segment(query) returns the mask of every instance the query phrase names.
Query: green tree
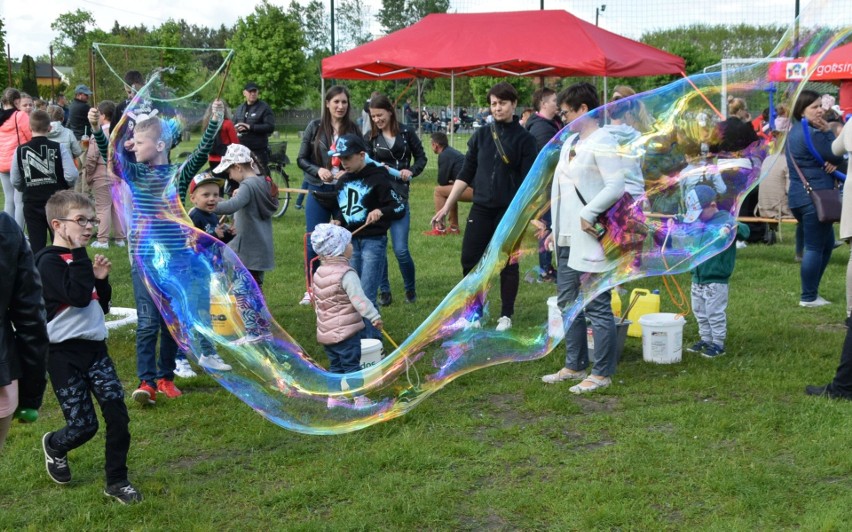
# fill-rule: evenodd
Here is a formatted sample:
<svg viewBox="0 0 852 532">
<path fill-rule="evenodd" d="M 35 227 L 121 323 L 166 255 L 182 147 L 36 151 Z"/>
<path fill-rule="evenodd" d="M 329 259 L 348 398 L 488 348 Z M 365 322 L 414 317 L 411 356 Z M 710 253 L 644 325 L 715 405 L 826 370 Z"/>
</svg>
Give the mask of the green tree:
<svg viewBox="0 0 852 532">
<path fill-rule="evenodd" d="M 87 34 L 90 30 L 97 28 L 93 14 L 86 10 L 78 9 L 74 12 L 62 13 L 57 17 L 50 27 L 59 34 L 53 43 L 56 52 L 57 62 L 61 64 L 70 64 L 74 62 L 74 57 L 84 42 Z"/>
<path fill-rule="evenodd" d="M 345 51 L 354 48 L 371 40 L 372 36 L 369 30 L 369 26 L 368 9 L 363 0 L 342 0 L 339 5 L 337 16 L 337 26 L 336 39 L 338 44 L 336 48 L 338 52 Z"/>
<path fill-rule="evenodd" d="M 535 87 L 534 79 L 528 78 L 506 78 L 484 77 L 470 78 L 470 87 L 475 105 L 482 107 L 488 107 L 490 104 L 487 99 L 488 92 L 492 86 L 501 81 L 505 81 L 513 85 L 518 92 L 519 96 L 518 103 L 519 108 L 526 107 L 531 100 Z M 515 114 L 520 114 L 522 109 L 518 109 Z"/>
<path fill-rule="evenodd" d="M 20 68 L 20 87 L 22 91 L 27 93 L 36 98 L 39 96 L 39 90 L 37 82 L 35 62 L 33 58 L 27 54 L 22 57 Z"/>
<path fill-rule="evenodd" d="M 384 32 L 390 33 L 409 26 L 417 22 L 428 14 L 437 13 L 446 13 L 450 5 L 449 0 L 382 0 L 382 7 L 377 15 L 377 19 L 381 25 Z"/>
<path fill-rule="evenodd" d="M 4 19 L 0 16 L 0 59 L 5 65 L 6 57 L 6 48 L 5 39 L 6 33 Z"/>
<path fill-rule="evenodd" d="M 242 101 L 241 85 L 249 80 L 255 81 L 263 92 L 263 99 L 275 109 L 279 109 L 301 103 L 305 90 L 307 74 L 307 64 L 304 51 L 305 41 L 299 19 L 281 8 L 271 4 L 265 1 L 256 6 L 254 13 L 238 20 L 233 37 L 229 41 L 229 46 L 235 49 L 238 58 L 231 67 L 231 82 L 228 92 L 233 101 Z"/>
</svg>

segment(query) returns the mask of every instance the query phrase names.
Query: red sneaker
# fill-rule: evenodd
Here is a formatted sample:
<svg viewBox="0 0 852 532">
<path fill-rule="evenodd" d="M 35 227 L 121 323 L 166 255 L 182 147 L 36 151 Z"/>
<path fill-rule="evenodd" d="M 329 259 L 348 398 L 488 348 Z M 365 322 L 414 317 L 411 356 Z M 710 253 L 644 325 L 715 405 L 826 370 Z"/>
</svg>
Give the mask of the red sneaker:
<svg viewBox="0 0 852 532">
<path fill-rule="evenodd" d="M 425 231 L 422 233 L 426 236 L 444 236 L 446 233 L 446 231 L 435 227 L 431 230 L 429 231 Z"/>
<path fill-rule="evenodd" d="M 152 386 L 145 382 L 142 382 L 136 390 L 132 394 L 133 400 L 144 406 L 149 405 L 154 405 L 156 401 L 156 391 Z"/>
<path fill-rule="evenodd" d="M 165 378 L 157 381 L 157 391 L 166 395 L 168 398 L 173 399 L 178 397 L 182 395 L 182 392 L 175 386 L 173 381 L 167 380 Z"/>
<path fill-rule="evenodd" d="M 447 229 L 447 234 L 457 235 L 460 234 L 460 231 L 458 226 L 450 226 L 448 230 Z"/>
</svg>

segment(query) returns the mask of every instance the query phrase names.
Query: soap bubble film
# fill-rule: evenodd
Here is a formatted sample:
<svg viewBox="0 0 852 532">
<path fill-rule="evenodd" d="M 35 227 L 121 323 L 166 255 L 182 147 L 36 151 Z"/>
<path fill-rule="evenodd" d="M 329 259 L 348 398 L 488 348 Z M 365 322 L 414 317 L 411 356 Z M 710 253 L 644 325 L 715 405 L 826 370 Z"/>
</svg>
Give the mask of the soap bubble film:
<svg viewBox="0 0 852 532">
<path fill-rule="evenodd" d="M 806 81 L 771 82 L 769 73 L 777 57 L 819 57 L 849 37 L 850 23 L 838 27 L 836 13 L 848 17 L 848 5 L 839 1 L 813 1 L 768 59 L 745 67 L 713 73 L 699 73 L 660 88 L 610 103 L 570 123 L 544 148 L 507 211 L 481 261 L 396 349 L 385 341 L 386 358 L 356 374 L 332 374 L 314 360 L 268 311 L 265 297 L 278 298 L 272 285 L 263 295 L 232 249 L 194 227 L 178 197 L 180 165 L 149 166 L 137 163 L 125 147 L 127 124 L 145 122 L 163 144 L 173 146 L 200 107 L 173 93 L 156 74 L 135 97 L 111 134 L 110 145 L 122 183 L 113 194 L 131 198 L 126 211 L 131 264 L 142 276 L 176 340 L 193 360 L 213 348 L 234 371 L 208 371 L 220 384 L 264 417 L 286 429 L 308 434 L 337 434 L 353 431 L 403 415 L 457 377 L 495 364 L 541 359 L 553 350 L 560 361 L 564 357 L 563 332 L 588 301 L 620 284 L 646 277 L 684 273 L 732 245 L 736 232 L 734 222 L 744 198 L 770 169 L 763 163 L 767 155 L 784 150 L 784 135 L 725 149 L 726 97 L 746 99 L 754 116 L 772 94 L 773 105 L 785 104 L 789 110 Z M 631 195 L 619 211 L 607 210 L 606 231 L 595 248 L 596 273 L 585 275 L 578 298 L 556 313 L 548 310 L 547 299 L 556 295 L 555 284 L 521 283 L 511 330 L 495 331 L 500 306 L 499 273 L 509 261 L 519 261 L 523 277 L 537 278 L 539 242 L 531 223 L 573 191 L 569 167 L 588 145 L 573 144 L 574 127 L 584 119 L 600 123 L 607 142 L 595 146 L 594 158 L 609 170 L 601 186 L 612 185 Z M 692 220 L 690 191 L 700 184 L 712 188 L 723 218 Z M 195 150 L 198 140 L 181 143 L 179 151 Z M 368 401 L 353 402 L 353 397 L 366 397 Z M 328 397 L 339 399 L 331 408 Z"/>
</svg>

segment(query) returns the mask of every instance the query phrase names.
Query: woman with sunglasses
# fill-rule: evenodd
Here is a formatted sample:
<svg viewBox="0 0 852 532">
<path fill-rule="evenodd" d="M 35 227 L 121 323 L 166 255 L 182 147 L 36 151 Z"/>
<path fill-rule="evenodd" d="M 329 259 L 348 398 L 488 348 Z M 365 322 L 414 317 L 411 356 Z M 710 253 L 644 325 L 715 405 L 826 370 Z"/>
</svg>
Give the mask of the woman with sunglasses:
<svg viewBox="0 0 852 532">
<path fill-rule="evenodd" d="M 391 222 L 390 232 L 393 248 L 403 279 L 406 299 L 407 303 L 413 303 L 416 299 L 415 265 L 410 253 L 408 243 L 411 216 L 408 201 L 410 182 L 412 178 L 418 176 L 426 166 L 427 158 L 421 142 L 415 131 L 408 126 L 399 124 L 393 104 L 386 95 L 374 92 L 369 101 L 369 112 L 372 123 L 370 132 L 367 137 L 369 156 L 377 162 L 400 171 L 400 178 L 393 184 L 394 188 L 404 201 L 406 209 L 403 218 Z M 392 298 L 386 261 L 380 286 L 379 303 L 384 306 L 391 305 Z"/>
</svg>

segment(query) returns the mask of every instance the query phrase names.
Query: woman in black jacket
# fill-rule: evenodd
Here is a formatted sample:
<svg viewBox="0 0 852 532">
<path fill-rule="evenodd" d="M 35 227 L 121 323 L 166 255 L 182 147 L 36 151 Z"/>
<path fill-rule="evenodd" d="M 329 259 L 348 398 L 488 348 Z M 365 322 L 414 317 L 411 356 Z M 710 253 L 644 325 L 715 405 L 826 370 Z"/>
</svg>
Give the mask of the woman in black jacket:
<svg viewBox="0 0 852 532">
<path fill-rule="evenodd" d="M 519 95 L 513 86 L 504 81 L 492 86 L 488 94 L 493 121 L 492 125 L 480 127 L 470 138 L 464 164 L 444 207 L 436 213 L 432 220 L 433 225 L 443 223 L 443 219 L 467 187 L 472 186 L 474 190 L 473 201 L 464 235 L 461 260 L 464 275 L 471 271 L 482 257 L 498 225 L 536 159 L 537 154 L 535 138 L 521 126 L 514 113 Z M 501 314 L 496 329 L 503 332 L 511 327 L 515 301 L 519 286 L 519 265 L 510 260 L 501 272 Z"/>
<path fill-rule="evenodd" d="M 410 253 L 408 243 L 411 216 L 408 198 L 411 179 L 419 175 L 426 166 L 427 158 L 421 142 L 415 131 L 407 126 L 398 123 L 393 105 L 385 94 L 375 93 L 371 96 L 369 107 L 371 122 L 371 131 L 367 140 L 370 157 L 377 162 L 400 171 L 400 176 L 394 184 L 394 188 L 404 201 L 406 209 L 403 217 L 391 223 L 390 232 L 394 253 L 398 262 L 404 283 L 406 302 L 413 303 L 416 299 L 415 265 Z M 387 263 L 385 263 L 380 289 L 379 303 L 385 306 L 392 302 Z"/>
<path fill-rule="evenodd" d="M 329 156 L 329 150 L 334 149 L 338 138 L 346 134 L 360 135 L 359 127 L 350 119 L 349 91 L 344 86 L 333 86 L 325 93 L 325 105 L 321 118 L 311 121 L 305 129 L 297 159 L 297 164 L 303 171 L 308 191 L 334 192 L 337 175 L 343 171 L 338 158 Z M 309 192 L 305 204 L 306 232 L 311 233 L 317 224 L 330 222 L 332 212 L 320 205 Z M 308 241 L 307 243 L 305 272 L 308 280 L 317 266 L 313 260 L 317 255 Z M 308 305 L 312 301 L 307 291 L 299 304 Z"/>
<path fill-rule="evenodd" d="M 40 409 L 46 384 L 46 368 L 48 345 L 48 338 L 41 282 L 35 267 L 33 255 L 21 229 L 8 214 L 0 212 L 0 269 L 4 274 L 0 280 L 0 447 L 2 449 L 15 409 Z"/>
</svg>

